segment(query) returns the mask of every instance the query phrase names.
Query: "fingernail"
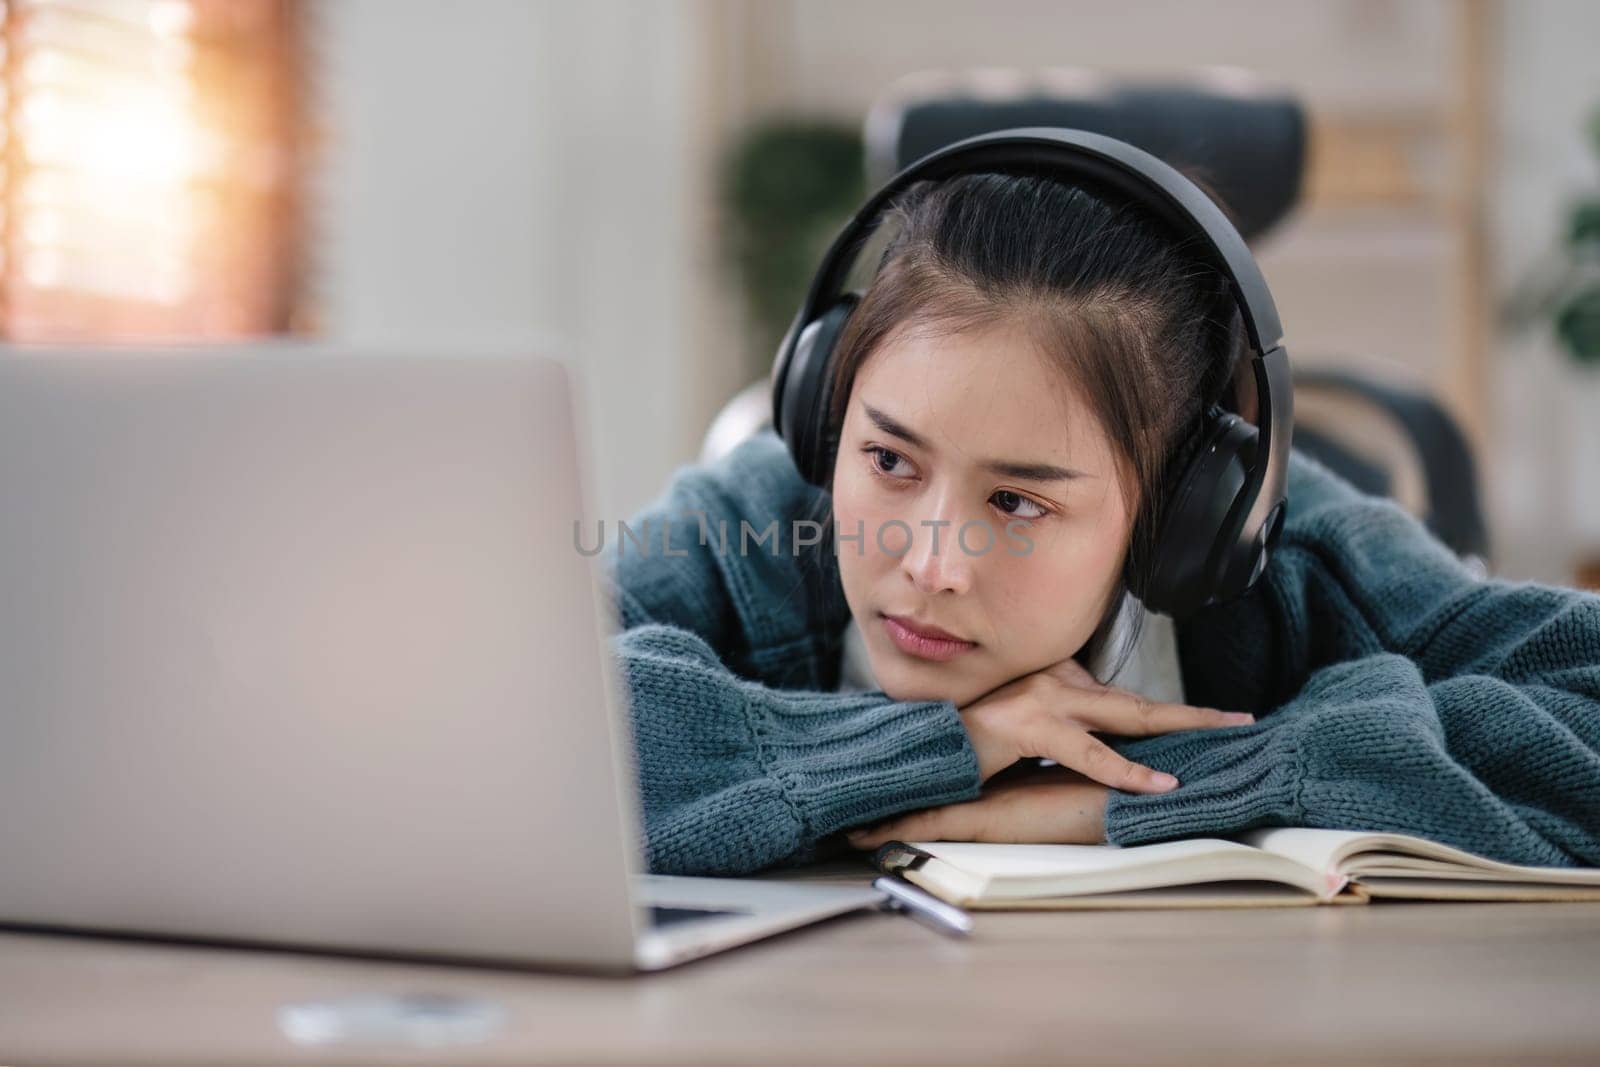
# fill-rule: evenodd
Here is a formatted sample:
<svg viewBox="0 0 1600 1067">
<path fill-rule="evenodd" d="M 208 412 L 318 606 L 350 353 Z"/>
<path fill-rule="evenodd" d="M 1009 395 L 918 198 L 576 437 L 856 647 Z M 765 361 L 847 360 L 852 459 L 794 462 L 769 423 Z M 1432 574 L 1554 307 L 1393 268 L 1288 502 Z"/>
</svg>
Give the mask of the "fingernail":
<svg viewBox="0 0 1600 1067">
<path fill-rule="evenodd" d="M 1170 789 L 1175 787 L 1179 784 L 1178 779 L 1169 774 L 1159 772 L 1154 775 L 1153 781 L 1158 788 L 1165 789 Z"/>
<path fill-rule="evenodd" d="M 1256 720 L 1254 714 L 1239 712 L 1228 713 L 1228 718 L 1237 723 L 1252 723 Z"/>
</svg>

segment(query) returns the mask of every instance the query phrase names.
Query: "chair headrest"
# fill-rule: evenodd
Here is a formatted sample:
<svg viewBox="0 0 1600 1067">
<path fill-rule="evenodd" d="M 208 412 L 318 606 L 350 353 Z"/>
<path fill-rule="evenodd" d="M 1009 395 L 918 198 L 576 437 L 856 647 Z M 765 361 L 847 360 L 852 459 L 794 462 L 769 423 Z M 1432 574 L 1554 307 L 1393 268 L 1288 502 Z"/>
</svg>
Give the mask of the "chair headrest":
<svg viewBox="0 0 1600 1067">
<path fill-rule="evenodd" d="M 875 187 L 923 155 L 964 138 L 1017 126 L 1055 126 L 1084 129 L 1128 141 L 1209 184 L 1233 216 L 1246 242 L 1257 239 L 1288 214 L 1299 197 L 1306 156 L 1306 126 L 1303 105 L 1287 90 L 1237 68 L 1203 68 L 1179 79 L 1156 81 L 1118 80 L 1082 68 L 1054 68 L 1030 73 L 992 69 L 914 74 L 892 85 L 868 113 L 865 136 L 869 180 Z"/>
</svg>

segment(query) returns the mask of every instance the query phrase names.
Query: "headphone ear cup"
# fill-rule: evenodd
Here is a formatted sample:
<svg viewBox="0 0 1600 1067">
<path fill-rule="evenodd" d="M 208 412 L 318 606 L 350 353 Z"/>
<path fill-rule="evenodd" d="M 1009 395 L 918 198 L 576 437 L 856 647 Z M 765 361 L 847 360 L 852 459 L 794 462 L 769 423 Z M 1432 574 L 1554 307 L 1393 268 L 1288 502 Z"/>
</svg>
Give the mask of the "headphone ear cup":
<svg viewBox="0 0 1600 1067">
<path fill-rule="evenodd" d="M 1153 548 L 1148 584 L 1141 584 L 1139 574 L 1128 573 L 1129 587 L 1149 610 L 1181 618 L 1229 594 L 1222 581 L 1232 573 L 1237 547 L 1228 533 L 1229 520 L 1244 488 L 1257 443 L 1257 428 L 1237 415 L 1214 407 L 1207 415 L 1201 446 L 1193 455 L 1168 498 L 1167 512 Z"/>
<path fill-rule="evenodd" d="M 846 293 L 836 303 L 801 329 L 784 378 L 779 386 L 781 394 L 776 405 L 781 414 L 781 433 L 796 467 L 808 483 L 825 488 L 831 471 L 833 443 L 827 431 L 828 408 L 831 402 L 833 352 L 851 314 L 859 302 L 859 293 Z"/>
</svg>

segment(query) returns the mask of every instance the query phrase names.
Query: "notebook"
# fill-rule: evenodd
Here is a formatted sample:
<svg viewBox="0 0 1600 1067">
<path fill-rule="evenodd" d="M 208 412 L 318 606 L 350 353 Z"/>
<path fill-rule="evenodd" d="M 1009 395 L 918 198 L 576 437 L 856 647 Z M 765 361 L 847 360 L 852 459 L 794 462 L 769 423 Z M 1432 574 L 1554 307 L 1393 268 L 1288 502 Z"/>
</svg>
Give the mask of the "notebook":
<svg viewBox="0 0 1600 1067">
<path fill-rule="evenodd" d="M 887 841 L 874 852 L 873 863 L 881 870 L 897 874 L 950 903 L 975 910 L 1037 910 L 1295 906 L 1365 904 L 1374 899 L 1506 901 L 1600 900 L 1600 868 L 1520 866 L 1499 862 L 1411 835 L 1300 828 L 1264 828 L 1226 837 L 1185 839 L 1134 846 Z"/>
</svg>

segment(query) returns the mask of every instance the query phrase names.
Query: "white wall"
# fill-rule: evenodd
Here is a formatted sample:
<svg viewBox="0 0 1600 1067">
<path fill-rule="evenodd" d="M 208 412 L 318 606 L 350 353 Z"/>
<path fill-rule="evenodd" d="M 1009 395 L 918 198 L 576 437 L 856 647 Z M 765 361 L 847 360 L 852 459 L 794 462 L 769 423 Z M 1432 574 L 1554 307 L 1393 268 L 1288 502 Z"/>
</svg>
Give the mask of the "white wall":
<svg viewBox="0 0 1600 1067">
<path fill-rule="evenodd" d="M 1504 6 L 1503 56 L 1498 133 L 1501 148 L 1491 201 L 1497 289 L 1503 293 L 1562 238 L 1567 204 L 1580 193 L 1600 193 L 1600 166 L 1582 131 L 1600 103 L 1600 66 L 1593 51 L 1600 40 L 1600 6 L 1588 0 L 1522 0 Z M 1502 471 L 1493 488 L 1509 573 L 1547 580 L 1570 580 L 1569 566 L 1576 555 L 1600 556 L 1600 372 L 1582 373 L 1546 334 L 1505 340 L 1495 371 L 1495 418 Z"/>
<path fill-rule="evenodd" d="M 541 348 L 571 359 L 588 385 L 599 515 L 625 515 L 659 491 L 675 461 L 693 454 L 702 427 L 694 401 L 701 369 L 692 343 L 693 272 L 687 269 L 701 195 L 696 161 L 681 147 L 695 97 L 698 39 L 693 7 L 600 0 L 579 4 L 494 0 L 445 5 L 423 0 L 328 0 L 314 9 L 315 84 L 327 146 L 317 194 L 315 289 L 325 338 L 363 348 Z"/>
<path fill-rule="evenodd" d="M 1437 28 L 1448 22 L 1452 0 L 1192 0 L 940 0 L 785 0 L 792 12 L 794 102 L 804 109 L 851 111 L 883 90 L 884 75 L 935 67 L 1030 67 L 1087 65 L 1110 71 L 1164 74 L 1201 64 L 1233 64 L 1287 81 L 1324 105 L 1345 110 L 1427 107 L 1438 101 L 1450 59 L 1451 40 Z"/>
</svg>

